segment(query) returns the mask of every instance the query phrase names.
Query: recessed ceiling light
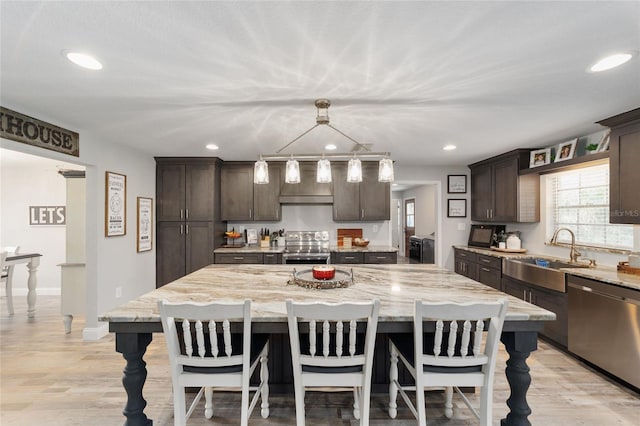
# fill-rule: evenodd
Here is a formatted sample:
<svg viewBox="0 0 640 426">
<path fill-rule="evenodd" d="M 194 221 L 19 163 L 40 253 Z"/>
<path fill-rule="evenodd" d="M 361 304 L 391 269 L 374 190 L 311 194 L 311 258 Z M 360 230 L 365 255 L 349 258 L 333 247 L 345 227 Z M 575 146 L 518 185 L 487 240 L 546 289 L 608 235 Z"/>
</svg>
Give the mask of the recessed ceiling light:
<svg viewBox="0 0 640 426">
<path fill-rule="evenodd" d="M 445 145 L 443 148 L 443 150 L 447 151 L 454 150 L 457 148 L 455 145 L 449 144 L 450 145 Z"/>
<path fill-rule="evenodd" d="M 88 69 L 95 70 L 99 70 L 103 68 L 102 64 L 98 60 L 91 56 L 83 53 L 76 52 L 64 51 L 64 55 L 72 62 L 77 65 Z"/>
<path fill-rule="evenodd" d="M 325 147 L 326 150 L 336 150 L 337 148 L 338 147 L 334 144 L 327 144 Z"/>
<path fill-rule="evenodd" d="M 632 58 L 632 54 L 628 53 L 618 53 L 606 57 L 600 60 L 589 68 L 589 71 L 594 72 L 598 72 L 608 70 L 624 64 Z"/>
<path fill-rule="evenodd" d="M 212 150 L 217 150 L 220 148 L 217 145 L 213 144 L 207 144 L 206 147 L 207 149 Z"/>
</svg>

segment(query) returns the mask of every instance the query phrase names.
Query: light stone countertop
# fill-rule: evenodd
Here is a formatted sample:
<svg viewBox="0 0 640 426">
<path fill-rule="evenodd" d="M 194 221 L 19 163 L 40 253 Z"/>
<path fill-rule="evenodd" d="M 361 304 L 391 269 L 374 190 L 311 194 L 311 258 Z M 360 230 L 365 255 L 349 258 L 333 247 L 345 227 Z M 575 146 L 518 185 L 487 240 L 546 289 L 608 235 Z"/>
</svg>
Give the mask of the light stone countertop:
<svg viewBox="0 0 640 426">
<path fill-rule="evenodd" d="M 505 297 L 510 301 L 506 321 L 532 321 L 555 320 L 555 314 L 450 271 L 432 265 L 414 264 L 390 264 L 386 265 L 360 265 L 351 267 L 343 266 L 337 269 L 354 272 L 355 283 L 347 288 L 321 290 L 309 289 L 287 283 L 293 272 L 293 265 L 210 265 L 164 286 L 154 290 L 109 311 L 99 317 L 99 321 L 156 323 L 160 320 L 157 305 L 158 300 L 164 299 L 174 302 L 196 301 L 200 302 L 252 300 L 252 318 L 254 322 L 286 322 L 285 299 L 297 301 L 325 301 L 329 302 L 362 301 L 378 298 L 381 303 L 379 322 L 412 322 L 414 300 L 467 302 L 472 301 L 493 301 Z M 302 265 L 298 265 L 298 271 L 303 270 Z"/>
</svg>

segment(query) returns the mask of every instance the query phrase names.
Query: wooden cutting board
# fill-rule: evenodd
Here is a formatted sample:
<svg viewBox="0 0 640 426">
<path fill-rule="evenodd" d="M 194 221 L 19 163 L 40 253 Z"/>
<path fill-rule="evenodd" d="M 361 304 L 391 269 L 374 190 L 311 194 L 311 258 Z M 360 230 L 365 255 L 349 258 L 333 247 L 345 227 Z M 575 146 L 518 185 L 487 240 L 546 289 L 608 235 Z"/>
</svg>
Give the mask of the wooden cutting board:
<svg viewBox="0 0 640 426">
<path fill-rule="evenodd" d="M 343 247 L 343 237 L 351 237 L 352 239 L 359 238 L 363 238 L 363 230 L 360 228 L 349 229 L 343 228 L 337 228 L 337 243 L 338 247 Z"/>
</svg>

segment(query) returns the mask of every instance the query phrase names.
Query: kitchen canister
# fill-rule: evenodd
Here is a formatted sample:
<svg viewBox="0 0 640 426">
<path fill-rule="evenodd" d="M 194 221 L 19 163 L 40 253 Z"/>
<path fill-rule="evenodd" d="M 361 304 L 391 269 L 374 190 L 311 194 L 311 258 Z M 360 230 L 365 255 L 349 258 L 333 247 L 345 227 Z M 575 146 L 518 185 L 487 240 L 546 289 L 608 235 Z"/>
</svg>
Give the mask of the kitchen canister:
<svg viewBox="0 0 640 426">
<path fill-rule="evenodd" d="M 516 249 L 517 250 L 521 249 L 521 241 L 519 237 L 515 234 L 511 234 L 507 237 L 506 244 L 506 248 L 512 250 Z"/>
</svg>

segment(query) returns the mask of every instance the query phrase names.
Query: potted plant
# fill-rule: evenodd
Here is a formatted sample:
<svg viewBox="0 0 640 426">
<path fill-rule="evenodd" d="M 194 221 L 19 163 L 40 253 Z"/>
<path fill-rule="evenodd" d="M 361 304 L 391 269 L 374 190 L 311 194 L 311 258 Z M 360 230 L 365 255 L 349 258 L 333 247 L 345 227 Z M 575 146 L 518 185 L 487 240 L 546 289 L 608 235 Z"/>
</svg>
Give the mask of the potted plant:
<svg viewBox="0 0 640 426">
<path fill-rule="evenodd" d="M 599 145 L 595 143 L 590 143 L 592 144 L 587 144 L 586 149 L 587 154 L 592 154 L 596 153 Z"/>
</svg>

